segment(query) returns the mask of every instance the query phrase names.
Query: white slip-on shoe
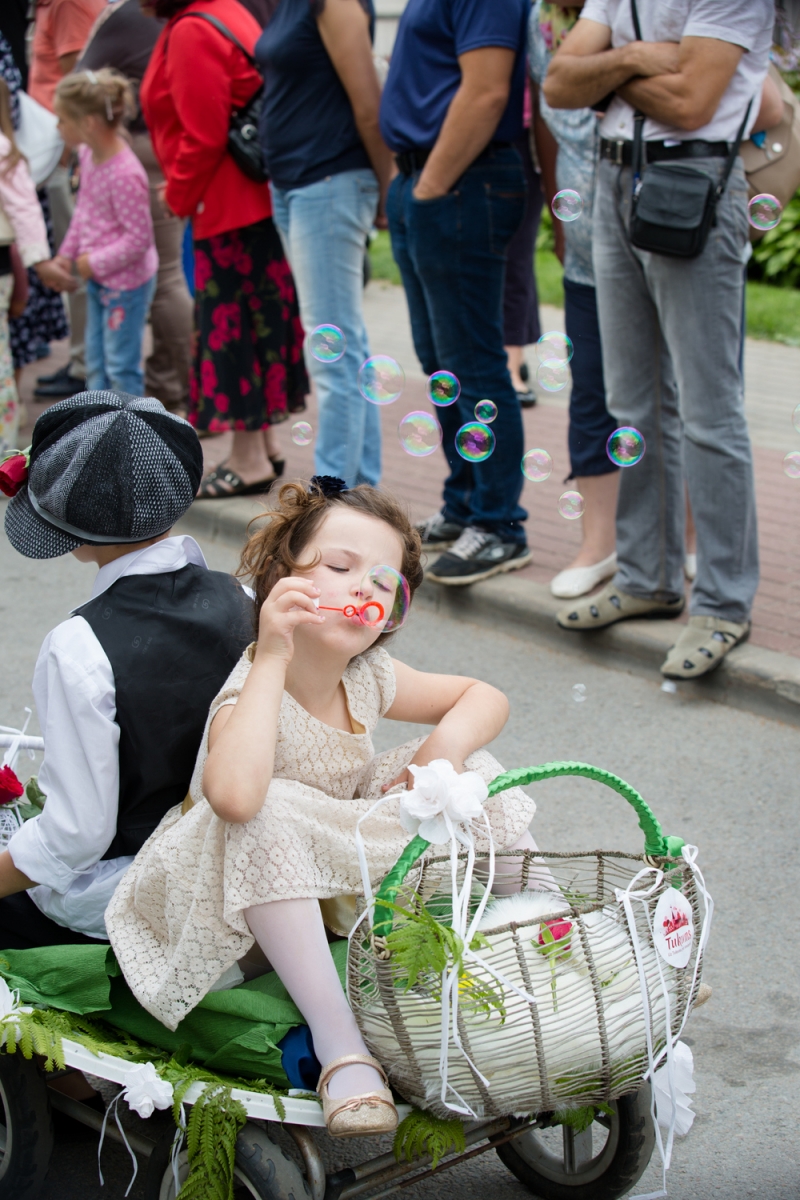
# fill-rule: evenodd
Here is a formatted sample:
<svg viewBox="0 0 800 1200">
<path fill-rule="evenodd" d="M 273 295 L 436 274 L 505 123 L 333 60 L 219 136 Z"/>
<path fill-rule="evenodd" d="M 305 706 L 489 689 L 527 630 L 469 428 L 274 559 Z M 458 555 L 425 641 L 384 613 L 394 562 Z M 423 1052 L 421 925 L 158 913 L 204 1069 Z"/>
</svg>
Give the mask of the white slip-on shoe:
<svg viewBox="0 0 800 1200">
<path fill-rule="evenodd" d="M 687 580 L 692 581 L 696 578 L 697 570 L 697 557 L 696 553 L 686 553 L 684 563 L 684 573 Z"/>
<path fill-rule="evenodd" d="M 598 563 L 590 566 L 567 569 L 561 572 L 551 581 L 550 588 L 552 594 L 559 598 L 575 598 L 589 593 L 600 583 L 614 575 L 618 563 L 615 551 L 605 559 Z"/>
</svg>

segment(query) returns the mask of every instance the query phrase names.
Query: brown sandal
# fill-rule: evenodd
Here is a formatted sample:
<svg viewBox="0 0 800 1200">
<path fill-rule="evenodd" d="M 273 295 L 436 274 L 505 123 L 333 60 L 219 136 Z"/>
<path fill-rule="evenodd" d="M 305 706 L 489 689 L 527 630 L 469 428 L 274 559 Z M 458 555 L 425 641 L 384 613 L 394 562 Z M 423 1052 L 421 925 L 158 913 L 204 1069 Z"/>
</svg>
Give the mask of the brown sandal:
<svg viewBox="0 0 800 1200">
<path fill-rule="evenodd" d="M 328 1083 L 332 1075 L 340 1068 L 357 1064 L 370 1066 L 376 1070 L 387 1085 L 388 1078 L 382 1066 L 373 1056 L 359 1054 L 349 1054 L 333 1060 L 324 1067 L 318 1081 L 317 1090 L 322 1102 L 323 1114 L 329 1136 L 336 1137 L 370 1136 L 394 1131 L 398 1123 L 398 1115 L 389 1087 L 350 1097 L 331 1098 L 328 1094 Z"/>
<path fill-rule="evenodd" d="M 239 496 L 255 495 L 267 492 L 278 477 L 277 472 L 268 479 L 262 480 L 252 484 L 246 484 L 237 473 L 223 463 L 202 479 L 197 494 L 197 499 L 223 499 Z M 220 483 L 230 485 L 223 488 Z"/>
</svg>

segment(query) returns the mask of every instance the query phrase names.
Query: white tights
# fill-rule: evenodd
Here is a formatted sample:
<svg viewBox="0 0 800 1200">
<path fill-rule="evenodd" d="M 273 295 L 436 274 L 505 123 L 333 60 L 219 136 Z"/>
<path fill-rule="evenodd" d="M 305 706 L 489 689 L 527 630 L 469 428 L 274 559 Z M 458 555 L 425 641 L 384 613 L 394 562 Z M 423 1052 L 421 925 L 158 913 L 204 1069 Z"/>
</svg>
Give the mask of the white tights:
<svg viewBox="0 0 800 1200">
<path fill-rule="evenodd" d="M 333 1059 L 349 1054 L 369 1054 L 347 1000 L 329 949 L 318 901 L 314 899 L 295 899 L 262 904 L 245 909 L 245 918 L 256 940 L 310 1027 L 316 1055 L 323 1067 Z M 368 1066 L 352 1065 L 341 1069 L 334 1074 L 328 1084 L 329 1095 L 338 1098 L 369 1092 L 385 1086 L 378 1072 Z"/>
<path fill-rule="evenodd" d="M 318 901 L 314 899 L 293 899 L 262 904 L 245 909 L 245 918 L 260 948 L 288 991 L 310 1028 L 316 1055 L 323 1067 L 330 1061 L 345 1054 L 369 1054 L 342 988 L 330 951 Z M 353 1064 L 334 1073 L 328 1085 L 329 1094 L 336 1098 L 360 1094 L 382 1087 L 383 1083 L 377 1071 L 367 1066 Z M 528 887 L 551 889 L 555 886 L 549 871 L 544 867 L 537 873 L 531 871 Z M 493 891 L 500 895 L 518 890 L 518 881 L 505 883 L 497 877 Z M 527 830 L 511 849 L 539 849 Z M 516 872 L 518 867 L 497 859 L 496 876 Z"/>
</svg>

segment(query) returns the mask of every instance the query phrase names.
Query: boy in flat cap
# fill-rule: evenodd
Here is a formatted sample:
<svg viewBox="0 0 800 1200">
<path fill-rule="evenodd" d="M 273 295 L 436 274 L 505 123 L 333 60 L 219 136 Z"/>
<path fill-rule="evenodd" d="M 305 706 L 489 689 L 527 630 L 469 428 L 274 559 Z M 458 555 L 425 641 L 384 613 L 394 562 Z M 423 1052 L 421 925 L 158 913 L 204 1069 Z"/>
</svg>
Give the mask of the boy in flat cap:
<svg viewBox="0 0 800 1200">
<path fill-rule="evenodd" d="M 155 400 L 98 391 L 80 393 L 53 406 L 35 422 L 27 478 L 22 460 L 6 464 L 4 490 L 16 491 L 6 508 L 5 530 L 14 548 L 27 557 L 45 560 L 71 552 L 81 561 L 99 565 L 90 599 L 45 638 L 34 672 L 33 689 L 46 746 L 38 781 L 47 798 L 43 812 L 23 825 L 0 855 L 0 949 L 107 940 L 103 913 L 120 878 L 167 811 L 187 793 L 209 706 L 254 633 L 254 601 L 231 576 L 209 570 L 199 546 L 190 536 L 171 536 L 171 528 L 191 505 L 202 475 L 202 453 L 194 429 Z"/>
</svg>

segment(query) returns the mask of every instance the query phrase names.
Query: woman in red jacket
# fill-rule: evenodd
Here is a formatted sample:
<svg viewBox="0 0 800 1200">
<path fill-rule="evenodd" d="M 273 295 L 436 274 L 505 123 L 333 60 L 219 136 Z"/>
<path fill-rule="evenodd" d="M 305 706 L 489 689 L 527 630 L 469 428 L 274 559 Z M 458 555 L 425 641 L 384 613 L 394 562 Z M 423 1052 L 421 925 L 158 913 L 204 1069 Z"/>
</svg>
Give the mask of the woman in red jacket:
<svg viewBox="0 0 800 1200">
<path fill-rule="evenodd" d="M 192 220 L 195 254 L 195 320 L 198 333 L 190 391 L 190 419 L 199 429 L 216 432 L 234 429 L 233 450 L 227 461 L 203 479 L 198 495 L 206 499 L 265 491 L 284 465 L 271 426 L 304 409 L 308 383 L 302 352 L 303 335 L 292 276 L 273 222 L 269 187 L 246 178 L 226 149 L 231 110 L 245 105 L 262 84 L 261 75 L 238 47 L 198 14 L 209 13 L 222 23 L 249 52 L 262 31 L 250 13 L 236 0 L 151 0 L 144 10 L 168 20 L 152 54 L 140 91 L 142 110 L 166 179 L 165 202 L 172 212 Z"/>
</svg>

